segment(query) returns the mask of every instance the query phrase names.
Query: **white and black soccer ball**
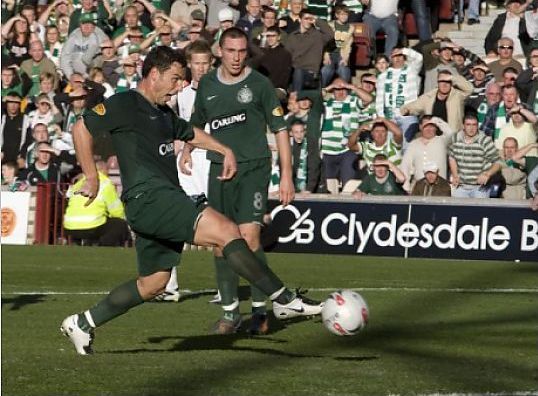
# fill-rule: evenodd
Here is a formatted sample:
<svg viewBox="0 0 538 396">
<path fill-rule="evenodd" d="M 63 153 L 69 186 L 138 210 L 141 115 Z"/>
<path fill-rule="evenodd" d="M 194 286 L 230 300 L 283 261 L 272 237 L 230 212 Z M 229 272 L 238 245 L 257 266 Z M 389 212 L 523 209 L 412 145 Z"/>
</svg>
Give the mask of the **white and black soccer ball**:
<svg viewBox="0 0 538 396">
<path fill-rule="evenodd" d="M 368 322 L 369 314 L 369 310 L 366 302 L 360 294 L 351 290 L 339 290 L 330 294 L 323 307 L 321 314 L 324 326 L 332 333 L 341 336 L 348 336 L 357 334 L 365 327 Z"/>
</svg>

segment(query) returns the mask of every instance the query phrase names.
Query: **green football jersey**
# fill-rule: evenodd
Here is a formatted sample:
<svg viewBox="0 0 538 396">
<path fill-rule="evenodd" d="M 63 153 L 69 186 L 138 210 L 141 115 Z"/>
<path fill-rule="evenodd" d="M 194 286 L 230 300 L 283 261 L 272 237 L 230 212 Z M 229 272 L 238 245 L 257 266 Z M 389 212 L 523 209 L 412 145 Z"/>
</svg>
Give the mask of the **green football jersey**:
<svg viewBox="0 0 538 396">
<path fill-rule="evenodd" d="M 276 96 L 275 90 L 271 82 L 264 76 L 253 69 L 242 81 L 232 84 L 227 84 L 220 81 L 218 77 L 218 68 L 205 75 L 201 80 L 198 87 L 193 112 L 190 121 L 193 126 L 203 129 L 206 123 L 209 124 L 211 135 L 219 141 L 232 149 L 238 162 L 270 157 L 271 153 L 268 147 L 266 135 L 267 127 L 274 133 L 286 129 L 286 124 L 283 117 L 283 110 Z M 208 152 L 207 158 L 213 162 L 222 163 L 223 158 L 219 153 Z"/>
<path fill-rule="evenodd" d="M 404 192 L 400 184 L 397 183 L 395 178 L 393 174 L 389 173 L 387 179 L 383 183 L 379 183 L 373 174 L 367 175 L 359 186 L 359 190 L 365 193 L 375 195 L 404 195 Z"/>
<path fill-rule="evenodd" d="M 187 122 L 177 117 L 173 111 L 167 106 L 157 106 L 152 104 L 138 91 L 132 90 L 114 95 L 104 102 L 85 112 L 84 117 L 85 125 L 94 137 L 110 133 L 115 153 L 118 158 L 123 189 L 122 199 L 127 199 L 145 191 L 161 186 L 168 186 L 179 187 L 174 148 L 174 139 L 188 141 L 194 137 L 192 129 Z"/>
</svg>

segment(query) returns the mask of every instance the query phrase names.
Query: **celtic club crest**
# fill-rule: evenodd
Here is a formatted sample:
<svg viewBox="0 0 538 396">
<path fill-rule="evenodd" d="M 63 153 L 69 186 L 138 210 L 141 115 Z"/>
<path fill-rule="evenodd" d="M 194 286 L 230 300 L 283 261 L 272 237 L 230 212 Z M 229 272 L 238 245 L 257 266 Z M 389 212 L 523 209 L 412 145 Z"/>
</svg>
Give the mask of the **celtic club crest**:
<svg viewBox="0 0 538 396">
<path fill-rule="evenodd" d="M 251 102 L 253 98 L 253 94 L 251 90 L 247 86 L 243 86 L 238 92 L 237 97 L 238 102 L 245 104 L 249 103 Z"/>
</svg>

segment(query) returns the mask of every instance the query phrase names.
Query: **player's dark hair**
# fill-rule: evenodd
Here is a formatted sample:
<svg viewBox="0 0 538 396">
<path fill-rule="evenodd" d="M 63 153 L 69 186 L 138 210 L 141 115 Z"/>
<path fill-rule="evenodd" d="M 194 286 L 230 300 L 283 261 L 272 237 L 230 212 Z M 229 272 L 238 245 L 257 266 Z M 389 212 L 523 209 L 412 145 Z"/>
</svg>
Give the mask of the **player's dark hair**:
<svg viewBox="0 0 538 396">
<path fill-rule="evenodd" d="M 233 39 L 244 38 L 248 43 L 248 36 L 242 29 L 235 27 L 230 27 L 223 32 L 219 40 L 219 46 L 223 46 L 224 41 L 228 38 Z"/>
<path fill-rule="evenodd" d="M 185 53 L 186 58 L 189 62 L 191 59 L 193 54 L 206 54 L 210 55 L 210 58 L 212 58 L 212 54 L 211 49 L 207 41 L 203 40 L 197 40 L 193 42 L 186 48 Z"/>
<path fill-rule="evenodd" d="M 142 69 L 142 79 L 148 76 L 151 70 L 155 67 L 161 73 L 171 68 L 172 63 L 176 62 L 180 63 L 184 62 L 184 60 L 178 52 L 171 48 L 166 46 L 158 46 L 150 51 L 146 57 Z"/>
</svg>

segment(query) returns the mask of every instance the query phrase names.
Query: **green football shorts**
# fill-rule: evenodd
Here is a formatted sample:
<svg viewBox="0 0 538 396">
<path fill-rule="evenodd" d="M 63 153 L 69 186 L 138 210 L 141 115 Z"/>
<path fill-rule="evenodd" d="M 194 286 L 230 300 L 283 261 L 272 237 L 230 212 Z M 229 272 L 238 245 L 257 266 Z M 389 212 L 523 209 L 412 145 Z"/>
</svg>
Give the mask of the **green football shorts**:
<svg viewBox="0 0 538 396">
<path fill-rule="evenodd" d="M 150 191 L 144 192 L 128 200 L 125 205 L 127 221 L 136 234 L 136 244 L 138 271 L 141 276 L 147 276 L 159 271 L 170 269 L 179 263 L 184 242 L 192 242 L 194 238 L 194 233 L 202 212 L 207 206 L 204 204 L 198 205 L 179 188 L 159 187 Z"/>
<path fill-rule="evenodd" d="M 237 164 L 237 173 L 232 180 L 223 182 L 216 179 L 222 172 L 222 164 L 216 163 L 211 163 L 208 187 L 208 199 L 210 206 L 228 217 L 238 224 L 252 223 L 253 222 L 263 224 L 263 217 L 267 210 L 268 189 L 271 172 L 271 163 L 269 158 L 263 158 Z"/>
</svg>

